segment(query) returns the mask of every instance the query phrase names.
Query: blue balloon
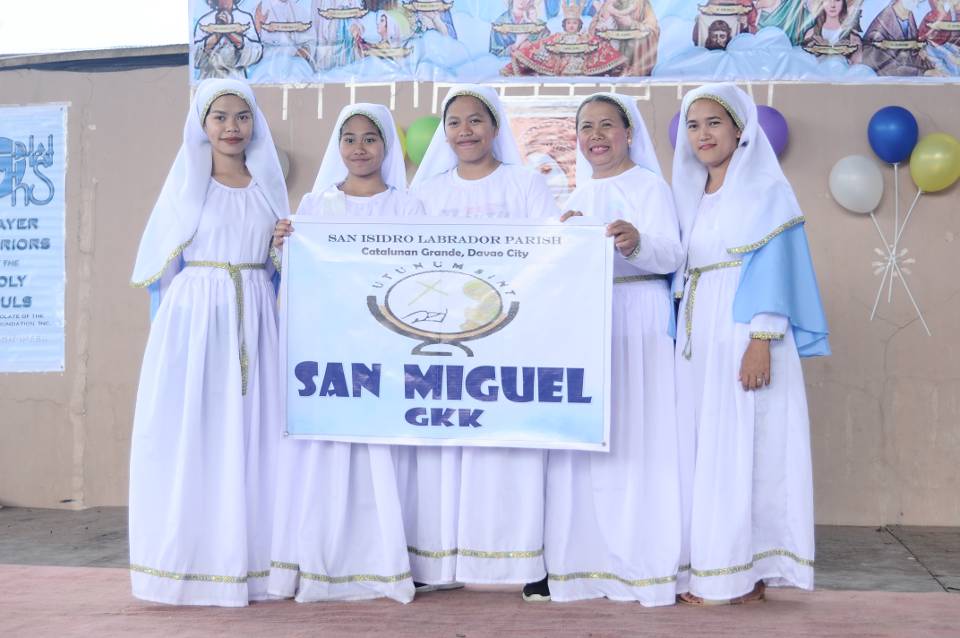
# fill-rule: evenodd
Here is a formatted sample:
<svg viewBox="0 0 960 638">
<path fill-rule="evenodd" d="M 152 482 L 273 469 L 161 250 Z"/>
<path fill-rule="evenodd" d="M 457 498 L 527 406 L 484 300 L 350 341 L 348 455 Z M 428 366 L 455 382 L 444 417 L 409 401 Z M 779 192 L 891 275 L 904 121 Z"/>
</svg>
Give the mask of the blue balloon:
<svg viewBox="0 0 960 638">
<path fill-rule="evenodd" d="M 916 119 L 907 109 L 899 106 L 887 106 L 877 111 L 870 120 L 868 127 L 868 138 L 871 146 L 876 155 L 886 162 L 893 164 L 902 162 L 910 156 L 918 140 L 919 131 Z"/>
</svg>

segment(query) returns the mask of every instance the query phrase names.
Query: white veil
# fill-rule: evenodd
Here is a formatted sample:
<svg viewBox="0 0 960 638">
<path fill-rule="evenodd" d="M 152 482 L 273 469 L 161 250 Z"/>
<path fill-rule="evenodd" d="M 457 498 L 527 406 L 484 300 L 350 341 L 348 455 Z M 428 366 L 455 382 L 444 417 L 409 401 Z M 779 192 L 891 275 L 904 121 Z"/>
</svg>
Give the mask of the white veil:
<svg viewBox="0 0 960 638">
<path fill-rule="evenodd" d="M 254 118 L 252 138 L 245 151 L 245 163 L 254 180 L 263 191 L 277 218 L 288 216 L 289 208 L 287 190 L 275 147 L 265 118 L 257 105 L 252 89 L 242 81 L 227 79 L 207 79 L 199 84 L 188 112 L 183 131 L 183 141 L 149 219 L 140 243 L 131 282 L 135 287 L 145 287 L 160 279 L 170 262 L 177 258 L 192 239 L 196 231 L 212 174 L 212 148 L 203 127 L 203 121 L 213 101 L 224 95 L 236 95 L 248 104 Z"/>
<path fill-rule="evenodd" d="M 662 178 L 662 172 L 650 137 L 635 100 L 618 94 L 608 93 L 597 93 L 585 98 L 584 103 L 598 96 L 615 102 L 626 115 L 632 130 L 632 138 L 629 150 L 630 158 L 635 164 L 652 172 Z M 577 143 L 576 158 L 576 177 L 578 185 L 593 175 L 593 169 Z"/>
<path fill-rule="evenodd" d="M 340 154 L 340 132 L 345 122 L 355 115 L 362 115 L 370 119 L 378 129 L 385 144 L 385 155 L 381 169 L 381 173 L 386 185 L 402 191 L 406 191 L 406 173 L 400 141 L 390 109 L 382 105 L 369 103 L 357 103 L 343 108 L 338 116 L 311 193 L 320 194 L 331 186 L 342 183 L 348 175 L 348 169 Z"/>
<path fill-rule="evenodd" d="M 448 104 L 456 97 L 467 95 L 477 98 L 488 107 L 495 117 L 497 126 L 497 134 L 493 144 L 493 154 L 496 159 L 505 164 L 522 165 L 519 149 L 510 126 L 506 112 L 495 89 L 486 86 L 465 84 L 454 86 L 448 93 L 443 102 L 441 113 L 445 112 Z M 415 176 L 411 183 L 411 189 L 430 178 L 444 173 L 456 167 L 458 163 L 458 159 L 446 139 L 443 120 L 442 120 L 433 137 Z"/>
</svg>

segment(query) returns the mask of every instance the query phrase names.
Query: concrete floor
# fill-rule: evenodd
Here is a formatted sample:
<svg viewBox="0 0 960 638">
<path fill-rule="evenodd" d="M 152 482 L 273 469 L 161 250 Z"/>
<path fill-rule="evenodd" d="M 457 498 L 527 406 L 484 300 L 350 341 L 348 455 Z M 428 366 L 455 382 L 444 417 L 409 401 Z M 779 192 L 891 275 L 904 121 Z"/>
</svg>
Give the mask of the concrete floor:
<svg viewBox="0 0 960 638">
<path fill-rule="evenodd" d="M 141 638 L 228 636 L 365 636 L 473 638 L 520 636 L 559 638 L 698 635 L 724 637 L 776 635 L 780 638 L 826 636 L 899 638 L 906 636 L 957 638 L 960 629 L 960 528 L 886 527 L 820 527 L 817 531 L 817 591 L 768 589 L 766 603 L 724 608 L 677 605 L 655 609 L 603 600 L 558 604 L 523 604 L 516 587 L 468 587 L 461 591 L 427 593 L 406 606 L 387 600 L 301 604 L 290 601 L 259 603 L 243 608 L 180 607 L 148 603 L 132 598 L 127 564 L 126 508 L 98 508 L 75 512 L 0 507 L 0 637 L 137 636 Z"/>
<path fill-rule="evenodd" d="M 880 527 L 817 526 L 816 585 L 817 589 L 834 590 L 905 592 L 960 592 L 960 528 L 893 526 Z M 76 511 L 11 508 L 0 508 L 0 564 L 84 567 L 126 567 L 128 560 L 126 508 L 106 507 Z"/>
</svg>

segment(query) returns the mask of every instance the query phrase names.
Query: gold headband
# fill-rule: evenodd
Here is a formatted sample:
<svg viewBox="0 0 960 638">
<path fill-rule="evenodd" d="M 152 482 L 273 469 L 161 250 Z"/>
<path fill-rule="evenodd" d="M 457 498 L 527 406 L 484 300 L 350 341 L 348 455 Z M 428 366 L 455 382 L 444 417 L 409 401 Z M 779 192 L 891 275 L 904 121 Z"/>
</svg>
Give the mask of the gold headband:
<svg viewBox="0 0 960 638">
<path fill-rule="evenodd" d="M 630 111 L 618 95 L 610 93 L 597 93 L 587 97 L 581 104 L 580 108 L 592 101 L 606 101 L 613 104 L 624 116 L 628 123 L 628 127 L 636 132 L 637 128 L 636 123 Z"/>
<path fill-rule="evenodd" d="M 384 127 L 377 117 L 372 113 L 363 109 L 357 109 L 349 112 L 343 120 L 337 135 L 342 135 L 342 130 L 348 120 L 353 117 L 359 115 L 366 117 L 372 122 L 377 129 L 385 146 L 389 143 L 384 132 Z"/>
<path fill-rule="evenodd" d="M 691 105 L 698 100 L 705 99 L 712 101 L 720 105 L 726 111 L 733 121 L 738 130 L 743 131 L 745 127 L 744 122 L 729 103 L 723 98 L 717 95 L 711 94 L 705 94 L 699 95 L 695 99 L 691 101 L 687 108 L 688 112 Z M 685 119 L 688 113 L 684 113 L 684 117 Z"/>
<path fill-rule="evenodd" d="M 495 126 L 499 128 L 500 124 L 497 110 L 487 98 L 478 92 L 467 89 L 464 89 L 448 95 L 445 100 L 444 105 L 444 114 L 449 105 L 456 97 L 467 96 L 474 97 L 483 103 L 488 109 L 493 118 Z"/>
<path fill-rule="evenodd" d="M 234 89 L 224 89 L 214 93 L 206 102 L 201 112 L 201 125 L 203 124 L 214 101 L 223 96 L 228 95 L 233 95 L 242 99 L 249 109 L 253 112 L 253 108 L 245 95 Z"/>
</svg>

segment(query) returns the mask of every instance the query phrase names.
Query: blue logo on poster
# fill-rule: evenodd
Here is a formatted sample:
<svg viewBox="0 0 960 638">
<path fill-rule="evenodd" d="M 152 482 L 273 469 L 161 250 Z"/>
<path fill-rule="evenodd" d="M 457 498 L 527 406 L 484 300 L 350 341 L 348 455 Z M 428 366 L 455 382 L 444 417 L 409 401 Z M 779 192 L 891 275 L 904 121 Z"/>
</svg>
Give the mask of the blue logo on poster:
<svg viewBox="0 0 960 638">
<path fill-rule="evenodd" d="M 55 192 L 54 184 L 40 169 L 53 167 L 54 158 L 53 135 L 49 135 L 46 147 L 42 142 L 37 144 L 33 135 L 29 135 L 27 144 L 6 138 L 0 136 L 0 198 L 11 195 L 11 206 L 17 206 L 17 193 L 21 190 L 27 206 L 31 204 L 42 206 L 52 202 Z M 26 183 L 24 181 L 28 165 L 35 177 L 45 185 L 46 195 L 41 198 L 35 194 L 36 184 Z"/>
</svg>

